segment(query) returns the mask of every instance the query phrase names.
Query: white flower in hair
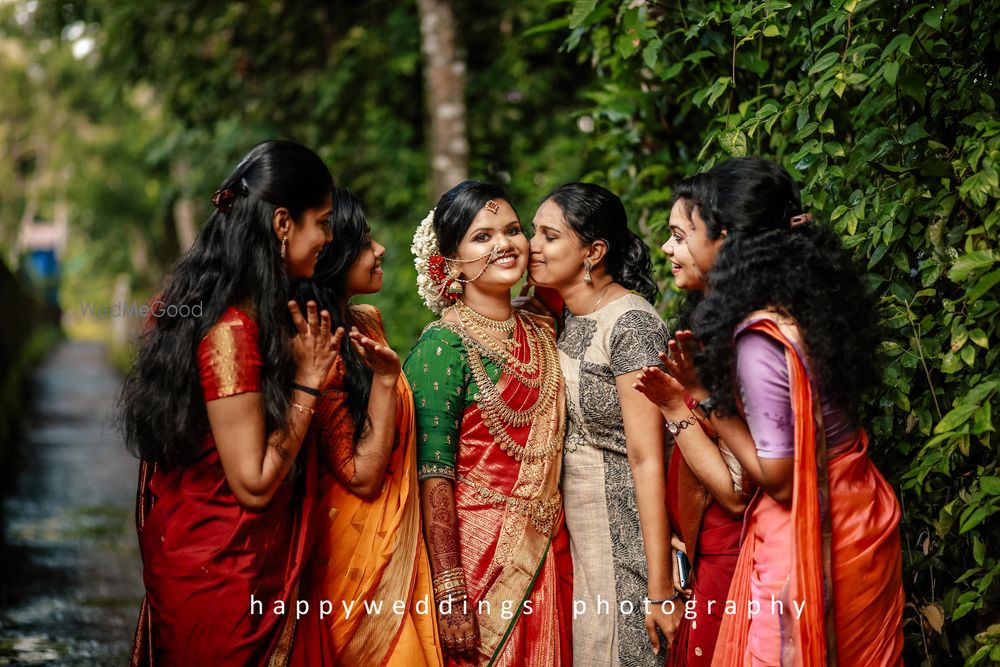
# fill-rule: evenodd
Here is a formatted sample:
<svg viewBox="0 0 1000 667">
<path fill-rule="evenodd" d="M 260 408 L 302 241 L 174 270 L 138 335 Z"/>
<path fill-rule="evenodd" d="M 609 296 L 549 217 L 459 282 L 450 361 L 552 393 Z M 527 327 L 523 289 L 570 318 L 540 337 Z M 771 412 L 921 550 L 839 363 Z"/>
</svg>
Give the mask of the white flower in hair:
<svg viewBox="0 0 1000 667">
<path fill-rule="evenodd" d="M 418 292 L 429 309 L 436 314 L 440 315 L 443 310 L 450 305 L 450 301 L 445 297 L 443 284 L 435 281 L 431 276 L 431 257 L 440 254 L 438 242 L 433 225 L 434 210 L 433 208 L 421 222 L 415 231 L 410 251 L 414 254 L 414 263 L 417 273 L 417 284 Z"/>
</svg>

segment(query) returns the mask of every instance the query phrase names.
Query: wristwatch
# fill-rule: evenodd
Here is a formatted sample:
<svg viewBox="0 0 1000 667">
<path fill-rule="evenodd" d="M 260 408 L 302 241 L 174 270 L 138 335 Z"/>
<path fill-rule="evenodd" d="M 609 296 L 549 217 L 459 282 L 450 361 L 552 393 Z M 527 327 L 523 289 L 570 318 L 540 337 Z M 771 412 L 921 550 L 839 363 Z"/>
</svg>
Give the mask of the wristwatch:
<svg viewBox="0 0 1000 667">
<path fill-rule="evenodd" d="M 698 420 L 703 420 L 707 419 L 714 409 L 714 399 L 710 396 L 698 402 L 691 406 L 692 412 Z"/>
<path fill-rule="evenodd" d="M 665 425 L 668 432 L 672 435 L 676 437 L 680 432 L 682 430 L 697 423 L 697 419 L 692 414 L 692 417 L 679 421 L 674 421 L 668 420 Z"/>
</svg>

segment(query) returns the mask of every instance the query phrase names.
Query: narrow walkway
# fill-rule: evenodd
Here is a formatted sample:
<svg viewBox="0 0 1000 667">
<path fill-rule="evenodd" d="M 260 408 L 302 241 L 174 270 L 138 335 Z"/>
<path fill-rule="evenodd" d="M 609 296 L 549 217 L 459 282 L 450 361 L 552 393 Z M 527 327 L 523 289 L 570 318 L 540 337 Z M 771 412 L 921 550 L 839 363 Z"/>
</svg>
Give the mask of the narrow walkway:
<svg viewBox="0 0 1000 667">
<path fill-rule="evenodd" d="M 141 570 L 136 543 L 133 514 L 137 461 L 127 453 L 107 421 L 120 382 L 105 358 L 104 347 L 95 343 L 63 343 L 34 374 L 30 421 L 23 440 L 23 468 L 15 475 L 4 475 L 17 481 L 4 494 L 0 542 L 0 664 L 37 665 L 126 665 L 142 589 Z"/>
</svg>

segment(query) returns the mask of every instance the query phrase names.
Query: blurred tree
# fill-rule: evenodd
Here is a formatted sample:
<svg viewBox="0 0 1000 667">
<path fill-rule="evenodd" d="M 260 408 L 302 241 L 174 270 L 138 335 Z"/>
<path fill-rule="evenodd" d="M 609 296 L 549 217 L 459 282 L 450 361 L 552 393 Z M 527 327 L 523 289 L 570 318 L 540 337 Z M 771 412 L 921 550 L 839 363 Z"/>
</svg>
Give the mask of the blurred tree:
<svg viewBox="0 0 1000 667">
<path fill-rule="evenodd" d="M 466 110 L 464 97 L 465 63 L 458 51 L 454 13 L 449 0 L 417 0 L 420 16 L 421 45 L 425 60 L 424 71 L 427 112 L 430 119 L 430 153 L 433 178 L 432 194 L 437 197 L 467 177 L 469 147 L 466 133 Z"/>
</svg>

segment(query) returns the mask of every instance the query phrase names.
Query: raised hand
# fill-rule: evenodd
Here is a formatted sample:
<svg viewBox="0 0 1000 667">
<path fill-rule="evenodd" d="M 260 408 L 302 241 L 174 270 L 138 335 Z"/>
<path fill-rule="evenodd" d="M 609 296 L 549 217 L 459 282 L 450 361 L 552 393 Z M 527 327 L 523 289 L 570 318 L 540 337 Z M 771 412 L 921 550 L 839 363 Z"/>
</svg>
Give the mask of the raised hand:
<svg viewBox="0 0 1000 667">
<path fill-rule="evenodd" d="M 395 382 L 401 370 L 401 363 L 397 354 L 389 347 L 360 333 L 356 327 L 352 327 L 349 336 L 351 343 L 358 354 L 375 375 L 383 379 Z"/>
<path fill-rule="evenodd" d="M 297 333 L 291 340 L 292 353 L 297 365 L 296 382 L 311 387 L 319 387 L 325 381 L 329 370 L 339 355 L 340 344 L 344 334 L 343 328 L 338 328 L 334 333 L 330 332 L 331 322 L 329 313 L 325 310 L 318 314 L 316 302 L 310 300 L 307 304 L 307 317 L 304 318 L 296 301 L 289 301 L 288 305 Z"/>
<path fill-rule="evenodd" d="M 690 393 L 700 392 L 701 386 L 697 371 L 694 365 L 694 355 L 700 348 L 700 344 L 691 331 L 687 330 L 676 331 L 674 339 L 668 342 L 669 355 L 661 352 L 659 356 L 670 374 Z"/>
<path fill-rule="evenodd" d="M 686 408 L 684 399 L 685 387 L 673 377 L 657 367 L 643 367 L 639 373 L 633 387 L 663 411 L 680 410 Z M 661 358 L 665 357 L 665 354 L 661 353 Z"/>
</svg>

